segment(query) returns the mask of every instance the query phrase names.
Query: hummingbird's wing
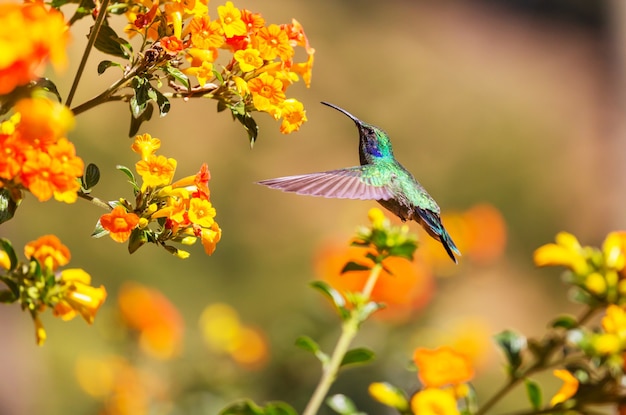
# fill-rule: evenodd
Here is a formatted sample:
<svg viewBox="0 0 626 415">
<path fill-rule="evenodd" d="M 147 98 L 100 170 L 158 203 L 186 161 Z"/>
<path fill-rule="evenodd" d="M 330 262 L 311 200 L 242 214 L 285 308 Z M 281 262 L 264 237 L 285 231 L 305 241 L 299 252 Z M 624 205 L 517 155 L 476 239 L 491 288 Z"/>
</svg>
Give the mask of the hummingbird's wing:
<svg viewBox="0 0 626 415">
<path fill-rule="evenodd" d="M 277 178 L 260 181 L 258 183 L 272 188 L 303 195 L 320 196 L 330 198 L 339 198 L 369 200 L 387 200 L 395 197 L 392 191 L 387 185 L 389 180 L 381 176 L 380 172 L 372 166 L 368 165 L 354 167 L 322 172 L 291 176 Z"/>
</svg>

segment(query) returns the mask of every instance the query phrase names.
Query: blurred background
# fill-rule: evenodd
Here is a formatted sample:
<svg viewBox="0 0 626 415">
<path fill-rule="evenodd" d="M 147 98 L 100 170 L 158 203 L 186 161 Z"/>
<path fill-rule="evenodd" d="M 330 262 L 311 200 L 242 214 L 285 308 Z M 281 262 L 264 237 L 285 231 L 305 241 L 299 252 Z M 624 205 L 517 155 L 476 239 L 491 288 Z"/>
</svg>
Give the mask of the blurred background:
<svg viewBox="0 0 626 415">
<path fill-rule="evenodd" d="M 626 3 L 619 0 L 332 1 L 236 0 L 235 6 L 262 13 L 268 23 L 301 22 L 316 53 L 311 89 L 298 82 L 287 94 L 304 103 L 309 121 L 296 133 L 284 137 L 268 114 L 257 114 L 261 137 L 251 150 L 244 130 L 211 101 L 174 102 L 168 116 L 145 123 L 140 130 L 162 140 L 161 154 L 178 159 L 177 179 L 195 173 L 205 161 L 211 172 L 211 197 L 223 235 L 214 255 L 207 258 L 200 245 L 191 248 L 191 257 L 182 261 L 151 245 L 132 255 L 109 238 L 93 239 L 89 236 L 102 210 L 80 200 L 72 206 L 49 201 L 44 206 L 28 195 L 14 218 L 0 229 L 21 254 L 24 243 L 54 232 L 72 251 L 71 267 L 82 267 L 92 275 L 94 285 L 106 285 L 108 299 L 92 327 L 79 320 L 63 322 L 47 314 L 48 339 L 44 347 L 36 347 L 31 318 L 16 307 L 0 307 L 0 415 L 114 413 L 113 408 L 133 408 L 125 413 L 210 414 L 241 396 L 260 402 L 283 399 L 301 412 L 320 375 L 316 359 L 293 345 L 298 335 L 308 334 L 330 352 L 339 332 L 339 321 L 324 299 L 307 285 L 314 279 L 330 278 L 327 263 L 340 253 L 375 202 L 312 198 L 278 192 L 255 184 L 262 179 L 357 165 L 357 130 L 348 118 L 318 103 L 322 100 L 339 105 L 361 119 L 385 129 L 392 139 L 396 156 L 441 205 L 445 224 L 465 254 L 453 268 L 439 245 L 429 245 L 424 234 L 410 288 L 397 313 L 389 313 L 364 326 L 356 344 L 370 347 L 378 354 L 374 365 L 349 369 L 342 374 L 332 391 L 350 396 L 367 413 L 387 413 L 366 394 L 370 382 L 388 380 L 412 394 L 418 385 L 415 373 L 407 370 L 414 347 L 455 344 L 473 356 L 478 371 L 474 384 L 483 402 L 503 381 L 502 358 L 489 338 L 507 328 L 537 337 L 556 314 L 576 311 L 560 281 L 558 269 L 534 269 L 531 252 L 563 229 L 576 234 L 583 244 L 598 245 L 610 230 L 624 228 L 625 141 L 624 106 Z M 85 162 L 98 164 L 103 177 L 94 192 L 103 199 L 132 198 L 131 189 L 115 164 L 133 167 L 137 160 L 128 137 L 129 113 L 126 104 L 112 102 L 80 115 L 70 137 Z M 134 312 L 165 315 L 176 352 L 156 357 L 138 347 L 124 326 L 125 301 L 141 306 Z M 62 78 L 52 73 L 63 96 L 67 94 L 92 22 L 85 19 L 75 26 L 69 68 Z M 95 68 L 104 55 L 93 54 L 74 103 L 82 103 L 113 83 L 113 70 L 98 78 Z M 497 408 L 501 414 L 523 406 L 522 390 Z M 550 398 L 560 384 L 547 377 L 545 395 Z M 228 343 L 233 332 L 242 333 L 236 346 Z M 220 2 L 208 4 L 212 19 Z"/>
</svg>

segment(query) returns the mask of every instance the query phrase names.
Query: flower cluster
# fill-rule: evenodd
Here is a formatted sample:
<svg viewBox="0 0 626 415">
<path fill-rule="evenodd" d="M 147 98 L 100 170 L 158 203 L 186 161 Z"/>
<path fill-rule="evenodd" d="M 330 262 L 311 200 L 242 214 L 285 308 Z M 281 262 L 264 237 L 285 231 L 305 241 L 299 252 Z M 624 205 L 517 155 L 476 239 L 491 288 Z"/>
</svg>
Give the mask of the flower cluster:
<svg viewBox="0 0 626 415">
<path fill-rule="evenodd" d="M 70 269 L 58 270 L 63 266 L 68 264 L 71 256 L 68 248 L 54 235 L 47 235 L 27 244 L 24 250 L 25 256 L 29 259 L 29 263 L 18 263 L 17 258 L 9 241 L 4 239 L 0 240 L 1 249 L 0 256 L 0 279 L 9 289 L 0 292 L 0 302 L 19 302 L 24 310 L 29 311 L 35 323 L 37 344 L 42 345 L 46 338 L 46 333 L 40 320 L 39 315 L 48 307 L 52 308 L 54 315 L 66 321 L 80 315 L 87 323 L 92 324 L 96 314 L 106 298 L 106 289 L 102 286 L 94 288 L 91 284 L 91 276 L 81 269 Z"/>
<path fill-rule="evenodd" d="M 369 388 L 370 395 L 378 401 L 388 406 L 395 408 L 402 413 L 411 413 L 417 415 L 428 414 L 451 415 L 460 415 L 459 406 L 467 407 L 471 398 L 470 389 L 467 383 L 474 377 L 474 370 L 468 357 L 447 346 L 434 349 L 417 348 L 414 352 L 413 360 L 418 370 L 418 377 L 423 387 L 408 400 L 401 390 L 387 383 L 379 382 L 371 384 Z"/>
<path fill-rule="evenodd" d="M 36 77 L 36 73 L 40 66 L 49 60 L 58 68 L 63 68 L 66 63 L 66 48 L 69 38 L 68 28 L 61 13 L 54 9 L 47 9 L 42 2 L 26 2 L 22 4 L 14 3 L 0 4 L 0 50 L 2 50 L 2 57 L 0 61 L 0 94 L 9 94 L 16 86 L 25 85 Z"/>
<path fill-rule="evenodd" d="M 565 266 L 568 270 L 565 275 L 566 281 L 577 288 L 576 299 L 588 305 L 603 304 L 611 304 L 626 305 L 626 231 L 616 231 L 608 234 L 603 243 L 601 249 L 581 245 L 575 236 L 566 232 L 560 232 L 556 237 L 556 243 L 552 243 L 541 246 L 534 252 L 534 261 L 537 266 Z"/>
<path fill-rule="evenodd" d="M 81 158 L 77 157 L 74 145 L 65 138 L 66 132 L 73 127 L 74 119 L 70 110 L 61 104 L 45 98 L 22 99 L 15 105 L 13 116 L 0 124 L 0 186 L 8 189 L 13 200 L 18 201 L 22 198 L 21 193 L 23 189 L 28 190 L 42 202 L 52 198 L 72 204 L 77 198 L 77 193 L 80 189 L 79 179 L 83 174 L 84 164 Z"/>
<path fill-rule="evenodd" d="M 210 201 L 210 193 L 208 185 L 210 174 L 205 163 L 197 174 L 189 176 L 172 183 L 177 164 L 176 159 L 154 154 L 160 146 L 160 140 L 145 134 L 136 137 L 131 149 L 141 156 L 141 160 L 135 164 L 136 172 L 142 177 L 142 186 L 138 185 L 132 172 L 126 168 L 120 167 L 128 176 L 135 190 L 135 208 L 126 199 L 120 199 L 110 213 L 101 216 L 94 236 L 101 236 L 108 233 L 113 240 L 121 243 L 129 241 L 129 251 L 132 253 L 146 242 L 156 243 L 162 246 L 168 251 L 182 258 L 188 257 L 189 253 L 166 244 L 169 240 L 191 246 L 199 237 L 208 256 L 213 253 L 221 237 L 221 230 L 215 220 L 216 212 Z"/>
<path fill-rule="evenodd" d="M 126 15 L 129 22 L 125 30 L 129 36 L 139 33 L 166 51 L 168 64 L 197 79 L 198 86 L 171 84 L 181 95 L 206 96 L 219 100 L 221 109 L 228 109 L 248 128 L 255 128 L 246 122 L 248 112 L 255 110 L 268 113 L 277 120 L 282 119 L 280 131 L 286 134 L 297 130 L 307 120 L 302 103 L 286 96 L 287 88 L 302 77 L 306 85 L 310 85 L 314 51 L 309 43 L 302 26 L 295 20 L 290 24 L 267 24 L 262 16 L 245 9 L 237 9 L 230 0 L 217 8 L 217 18 L 211 19 L 208 12 L 207 0 L 194 0 L 185 2 L 173 1 L 154 2 L 148 1 L 131 2 Z M 296 47 L 303 47 L 308 58 L 303 62 L 295 62 Z M 220 70 L 217 63 L 221 50 L 227 51 L 229 55 Z"/>
</svg>

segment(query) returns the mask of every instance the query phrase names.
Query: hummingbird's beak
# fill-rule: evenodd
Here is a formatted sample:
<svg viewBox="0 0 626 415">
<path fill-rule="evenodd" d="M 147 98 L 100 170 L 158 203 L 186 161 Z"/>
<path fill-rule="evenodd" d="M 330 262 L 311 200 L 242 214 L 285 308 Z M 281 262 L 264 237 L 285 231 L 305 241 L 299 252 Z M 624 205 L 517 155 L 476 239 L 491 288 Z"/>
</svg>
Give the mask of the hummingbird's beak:
<svg viewBox="0 0 626 415">
<path fill-rule="evenodd" d="M 347 111 L 333 104 L 326 102 L 322 101 L 321 104 L 325 105 L 337 110 L 342 113 L 344 114 L 351 119 L 358 125 L 360 125 L 361 121 Z"/>
</svg>

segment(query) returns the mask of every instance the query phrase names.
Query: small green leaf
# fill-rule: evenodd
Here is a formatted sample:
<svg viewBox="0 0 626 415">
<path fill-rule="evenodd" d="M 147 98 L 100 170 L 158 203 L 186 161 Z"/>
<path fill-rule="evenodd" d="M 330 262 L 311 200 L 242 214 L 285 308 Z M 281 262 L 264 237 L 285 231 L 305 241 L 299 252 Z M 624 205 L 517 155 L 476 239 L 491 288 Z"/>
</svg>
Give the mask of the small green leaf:
<svg viewBox="0 0 626 415">
<path fill-rule="evenodd" d="M 551 322 L 549 326 L 553 328 L 562 328 L 568 330 L 578 327 L 577 319 L 573 316 L 569 315 L 563 315 L 558 317 Z"/>
<path fill-rule="evenodd" d="M 231 111 L 235 119 L 236 119 L 243 125 L 245 129 L 248 134 L 248 137 L 250 142 L 250 146 L 253 147 L 258 135 L 259 130 L 256 122 L 249 113 L 240 114 L 231 108 Z"/>
<path fill-rule="evenodd" d="M 127 181 L 131 184 L 132 184 L 135 189 L 135 190 L 139 190 L 139 187 L 134 176 L 134 175 L 130 169 L 126 167 L 121 165 L 117 165 L 116 168 L 117 169 L 122 172 L 127 176 L 129 180 Z"/>
<path fill-rule="evenodd" d="M 387 306 L 383 303 L 382 303 L 371 301 L 367 303 L 360 309 L 359 318 L 359 322 L 361 323 L 365 321 L 371 315 L 375 312 L 379 310 L 383 309 Z"/>
<path fill-rule="evenodd" d="M 8 188 L 4 187 L 0 189 L 0 224 L 5 222 L 9 220 L 13 217 L 18 206 L 19 202 L 14 201 L 11 196 L 11 192 Z"/>
<path fill-rule="evenodd" d="M 353 364 L 362 364 L 367 363 L 375 359 L 375 353 L 369 349 L 365 348 L 356 348 L 348 351 L 344 356 L 342 360 L 341 365 L 342 366 Z"/>
<path fill-rule="evenodd" d="M 168 65 L 165 68 L 166 73 L 173 77 L 175 79 L 188 89 L 190 89 L 190 85 L 189 78 L 181 71 L 177 68 L 171 66 L 168 61 Z"/>
<path fill-rule="evenodd" d="M 100 220 L 98 220 L 92 233 L 90 236 L 94 238 L 100 238 L 104 236 L 109 234 L 109 231 L 103 228 L 100 222 Z"/>
<path fill-rule="evenodd" d="M 18 264 L 18 260 L 15 252 L 10 241 L 9 240 L 4 238 L 0 238 L 0 249 L 2 249 L 7 255 L 9 259 L 10 265 L 10 267 L 8 271 L 12 271 L 16 268 Z"/>
<path fill-rule="evenodd" d="M 509 374 L 512 375 L 520 366 L 522 362 L 522 358 L 521 353 L 526 347 L 527 342 L 525 337 L 509 330 L 506 330 L 494 336 L 495 340 L 504 352 L 509 364 Z"/>
<path fill-rule="evenodd" d="M 417 248 L 417 244 L 412 241 L 407 241 L 399 245 L 393 246 L 389 251 L 389 255 L 399 257 L 405 258 L 412 261 L 415 251 Z"/>
<path fill-rule="evenodd" d="M 341 274 L 352 271 L 360 271 L 369 270 L 372 268 L 369 266 L 360 264 L 356 262 L 352 261 L 350 261 L 344 266 L 340 273 Z"/>
<path fill-rule="evenodd" d="M 342 319 L 344 320 L 348 318 L 350 314 L 346 307 L 346 303 L 344 297 L 335 289 L 328 284 L 324 282 L 320 281 L 315 281 L 311 283 L 311 286 L 321 292 L 328 297 L 336 308 Z"/>
<path fill-rule="evenodd" d="M 82 185 L 83 189 L 87 190 L 91 189 L 99 182 L 100 176 L 100 172 L 98 166 L 92 163 L 89 163 L 86 168 L 85 172 L 82 178 Z"/>
<path fill-rule="evenodd" d="M 264 410 L 256 404 L 250 400 L 244 400 L 233 403 L 220 411 L 219 415 L 264 415 Z"/>
<path fill-rule="evenodd" d="M 296 339 L 295 345 L 301 349 L 314 354 L 323 365 L 326 365 L 329 361 L 329 356 L 321 350 L 317 342 L 308 336 L 302 335 Z"/>
<path fill-rule="evenodd" d="M 100 51 L 104 53 L 119 57 L 126 58 L 130 57 L 127 50 L 131 48 L 129 43 L 124 39 L 119 37 L 111 27 L 107 25 L 102 25 L 99 30 L 94 46 Z"/>
<path fill-rule="evenodd" d="M 265 405 L 264 410 L 264 415 L 298 415 L 297 411 L 287 403 L 278 401 L 273 401 L 275 402 L 270 402 Z"/>
<path fill-rule="evenodd" d="M 4 303 L 9 304 L 15 302 L 18 297 L 16 295 L 15 296 L 13 291 L 9 290 L 0 290 L 0 303 Z M 4 280 L 2 279 L 0 279 L 0 280 Z"/>
<path fill-rule="evenodd" d="M 137 228 L 133 229 L 129 238 L 128 246 L 128 250 L 130 254 L 132 254 L 143 245 L 147 242 L 146 231 L 142 229 Z"/>
<path fill-rule="evenodd" d="M 170 109 L 170 102 L 168 98 L 159 91 L 155 89 L 150 90 L 154 93 L 155 97 L 154 101 L 156 102 L 159 108 L 160 114 L 161 117 L 166 116 Z"/>
<path fill-rule="evenodd" d="M 133 118 L 139 118 L 142 113 L 147 109 L 148 103 L 150 99 L 150 92 L 152 88 L 150 84 L 148 79 L 139 76 L 135 76 L 131 82 L 131 86 L 133 90 L 134 94 L 130 99 L 129 102 Z"/>
<path fill-rule="evenodd" d="M 57 88 L 57 87 L 53 81 L 47 78 L 39 78 L 33 83 L 31 83 L 33 88 L 40 88 L 52 94 L 57 98 L 58 102 L 62 102 L 62 98 Z"/>
<path fill-rule="evenodd" d="M 102 61 L 98 64 L 97 71 L 99 75 L 103 74 L 107 69 L 113 66 L 120 67 L 121 69 L 122 65 L 116 62 L 111 61 L 107 60 L 103 60 L 105 61 Z"/>
<path fill-rule="evenodd" d="M 525 385 L 528 398 L 531 405 L 536 412 L 541 408 L 542 404 L 542 395 L 541 390 L 538 384 L 534 381 L 530 379 L 525 379 Z"/>
<path fill-rule="evenodd" d="M 351 399 L 346 396 L 342 394 L 337 394 L 327 398 L 326 402 L 331 409 L 338 413 L 342 415 L 360 415 L 364 413 L 358 411 L 355 405 Z"/>
</svg>

